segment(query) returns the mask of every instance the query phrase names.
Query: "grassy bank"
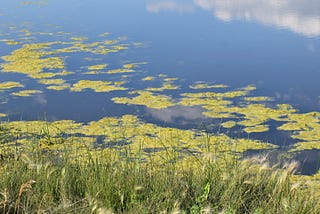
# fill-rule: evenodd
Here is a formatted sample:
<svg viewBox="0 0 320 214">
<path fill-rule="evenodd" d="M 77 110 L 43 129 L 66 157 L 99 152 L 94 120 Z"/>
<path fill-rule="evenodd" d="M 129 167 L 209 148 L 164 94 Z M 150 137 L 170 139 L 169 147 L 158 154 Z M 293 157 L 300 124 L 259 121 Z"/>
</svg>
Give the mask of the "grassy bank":
<svg viewBox="0 0 320 214">
<path fill-rule="evenodd" d="M 218 162 L 208 154 L 190 159 L 191 165 L 177 168 L 174 163 L 164 161 L 160 164 L 156 162 L 146 162 L 142 159 L 130 157 L 130 153 L 123 149 L 108 155 L 90 156 L 90 150 L 87 151 L 89 157 L 86 162 L 81 158 L 70 158 L 67 152 L 60 155 L 35 148 L 32 153 L 9 157 L 1 156 L 0 167 L 0 213 L 156 213 L 293 213 L 317 213 L 320 209 L 319 201 L 310 194 L 308 189 L 293 181 L 291 176 L 297 164 L 291 163 L 280 169 L 269 166 L 263 157 L 239 161 L 226 159 Z"/>
</svg>

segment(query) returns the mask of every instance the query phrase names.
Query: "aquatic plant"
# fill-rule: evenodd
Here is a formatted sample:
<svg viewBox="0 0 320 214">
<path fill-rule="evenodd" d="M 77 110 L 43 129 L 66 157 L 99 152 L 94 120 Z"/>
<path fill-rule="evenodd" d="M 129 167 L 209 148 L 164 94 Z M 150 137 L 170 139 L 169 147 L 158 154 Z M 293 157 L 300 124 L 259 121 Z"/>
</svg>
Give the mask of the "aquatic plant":
<svg viewBox="0 0 320 214">
<path fill-rule="evenodd" d="M 124 97 L 115 97 L 111 99 L 116 103 L 121 104 L 128 104 L 141 105 L 146 106 L 150 108 L 161 109 L 176 105 L 172 102 L 172 100 L 169 96 L 161 95 L 156 95 L 151 92 L 145 91 L 138 91 L 134 93 L 136 93 L 139 95 L 137 96 L 132 98 Z"/>
<path fill-rule="evenodd" d="M 43 93 L 41 92 L 43 91 L 35 90 L 21 90 L 23 91 L 13 92 L 12 95 L 15 96 L 26 97 L 31 96 L 35 94 Z"/>
<path fill-rule="evenodd" d="M 74 84 L 73 84 L 71 88 L 70 89 L 71 91 L 80 92 L 84 90 L 85 89 L 91 89 L 95 91 L 96 92 L 107 92 L 121 90 L 126 90 L 128 89 L 120 86 L 114 85 L 113 85 L 111 81 L 99 81 L 85 80 L 81 80 Z"/>
<path fill-rule="evenodd" d="M 17 82 L 10 81 L 8 82 L 0 82 L 0 91 L 19 87 L 24 87 L 21 83 Z"/>
</svg>

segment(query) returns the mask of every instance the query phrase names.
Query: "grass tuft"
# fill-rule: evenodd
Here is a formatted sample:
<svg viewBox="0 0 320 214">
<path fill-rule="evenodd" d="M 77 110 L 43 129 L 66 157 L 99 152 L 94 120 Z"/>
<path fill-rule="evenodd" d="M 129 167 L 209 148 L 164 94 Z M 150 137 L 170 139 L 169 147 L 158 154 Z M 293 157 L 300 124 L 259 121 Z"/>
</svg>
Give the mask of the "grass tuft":
<svg viewBox="0 0 320 214">
<path fill-rule="evenodd" d="M 195 156 L 190 159 L 190 164 L 179 167 L 170 160 L 159 163 L 155 161 L 146 162 L 141 158 L 131 157 L 130 151 L 119 149 L 118 154 L 108 155 L 92 155 L 88 148 L 88 160 L 83 162 L 83 157 L 74 158 L 69 156 L 67 151 L 57 158 L 56 154 L 45 152 L 39 147 L 35 146 L 31 154 L 24 154 L 14 158 L 2 158 L 0 166 L 0 214 L 15 213 L 96 213 L 100 214 L 119 213 L 247 213 L 264 213 L 317 213 L 320 208 L 319 200 L 308 191 L 303 184 L 292 181 L 292 176 L 298 165 L 294 162 L 286 164 L 283 168 L 269 165 L 266 157 L 258 157 L 242 160 L 226 158 L 218 161 L 210 151 L 202 156 Z M 174 155 L 174 151 L 166 150 Z"/>
</svg>

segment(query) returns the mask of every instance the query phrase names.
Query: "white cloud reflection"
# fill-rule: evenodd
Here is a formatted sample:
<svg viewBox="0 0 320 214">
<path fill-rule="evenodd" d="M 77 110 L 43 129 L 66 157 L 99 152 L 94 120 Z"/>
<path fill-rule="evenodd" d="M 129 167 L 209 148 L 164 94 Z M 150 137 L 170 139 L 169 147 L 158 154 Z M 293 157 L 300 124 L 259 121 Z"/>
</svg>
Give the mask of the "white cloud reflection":
<svg viewBox="0 0 320 214">
<path fill-rule="evenodd" d="M 41 106 L 45 106 L 47 104 L 47 100 L 45 95 L 42 93 L 41 94 L 37 94 L 33 96 L 35 102 L 39 104 Z"/>
<path fill-rule="evenodd" d="M 194 0 L 194 3 L 204 9 L 212 11 L 217 18 L 225 21 L 229 21 L 237 19 L 244 20 L 256 21 L 261 23 L 291 30 L 291 31 L 302 34 L 309 37 L 313 37 L 320 36 L 320 0 L 242 0 Z"/>
<path fill-rule="evenodd" d="M 202 113 L 203 109 L 199 107 L 191 107 L 177 106 L 173 106 L 175 107 L 171 107 L 164 109 L 160 110 L 148 108 L 148 112 L 152 115 L 151 116 L 159 120 L 166 122 L 173 123 L 177 121 L 175 120 L 179 120 L 181 124 L 187 124 L 194 121 L 201 120 L 205 118 Z"/>
<path fill-rule="evenodd" d="M 158 1 L 152 0 L 154 1 L 148 1 L 146 7 L 148 12 L 154 13 L 158 13 L 164 11 L 172 11 L 182 13 L 188 13 L 193 12 L 194 8 L 194 6 L 192 2 L 181 1 L 169 0 L 156 0 Z"/>
</svg>

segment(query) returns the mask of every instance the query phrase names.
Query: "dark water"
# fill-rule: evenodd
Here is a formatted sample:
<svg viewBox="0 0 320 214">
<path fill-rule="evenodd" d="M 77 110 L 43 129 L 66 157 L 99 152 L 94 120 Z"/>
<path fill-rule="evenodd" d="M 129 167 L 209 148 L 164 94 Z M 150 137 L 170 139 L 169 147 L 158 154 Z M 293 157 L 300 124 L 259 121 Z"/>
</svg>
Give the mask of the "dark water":
<svg viewBox="0 0 320 214">
<path fill-rule="evenodd" d="M 276 103 L 289 103 L 301 112 L 320 111 L 320 3 L 316 0 L 295 1 L 297 0 L 283 1 L 271 0 L 255 1 L 185 0 L 106 0 L 85 0 L 81 1 L 71 0 L 23 1 L 15 0 L 0 0 L 0 34 L 4 37 L 18 38 L 18 31 L 26 28 L 33 32 L 69 32 L 73 35 L 86 36 L 93 40 L 101 33 L 110 32 L 110 38 L 128 37 L 127 43 L 142 42 L 138 48 L 133 45 L 121 53 L 100 58 L 98 62 L 105 62 L 114 67 L 128 61 L 149 63 L 138 68 L 139 72 L 149 76 L 161 74 L 179 78 L 179 83 L 182 91 L 189 91 L 187 86 L 197 81 L 228 85 L 232 88 L 243 87 L 252 83 L 258 88 L 253 94 L 273 97 Z M 23 82 L 27 89 L 39 89 L 44 93 L 30 97 L 13 97 L 7 92 L 1 92 L 0 113 L 5 113 L 9 115 L 10 120 L 35 120 L 44 118 L 50 120 L 69 119 L 84 122 L 100 119 L 105 116 L 119 116 L 125 114 L 136 114 L 147 121 L 163 125 L 186 128 L 197 128 L 202 121 L 213 122 L 201 115 L 202 109 L 197 107 L 183 108 L 178 106 L 163 110 L 159 110 L 138 106 L 129 106 L 116 104 L 110 100 L 112 97 L 125 95 L 125 92 L 95 93 L 91 91 L 76 93 L 65 91 L 53 91 L 47 90 L 33 79 L 23 74 L 0 72 L 0 82 L 9 81 Z M 87 63 L 78 59 L 80 54 L 74 54 L 67 59 L 68 69 L 77 72 Z M 258 134 L 253 137 L 278 144 L 289 141 L 289 136 L 282 134 L 269 136 Z M 9 55 L 14 47 L 0 43 L 0 56 Z M 129 84 L 132 88 L 139 89 L 145 86 L 136 79 L 140 78 L 133 75 Z M 313 151 L 313 164 L 319 160 L 319 152 Z M 82 75 L 73 76 L 68 80 L 73 81 L 83 79 Z M 39 35 L 36 41 L 46 41 L 48 37 Z M 91 79 L 101 78 L 92 76 Z M 174 96 L 174 92 L 167 92 Z"/>
</svg>

